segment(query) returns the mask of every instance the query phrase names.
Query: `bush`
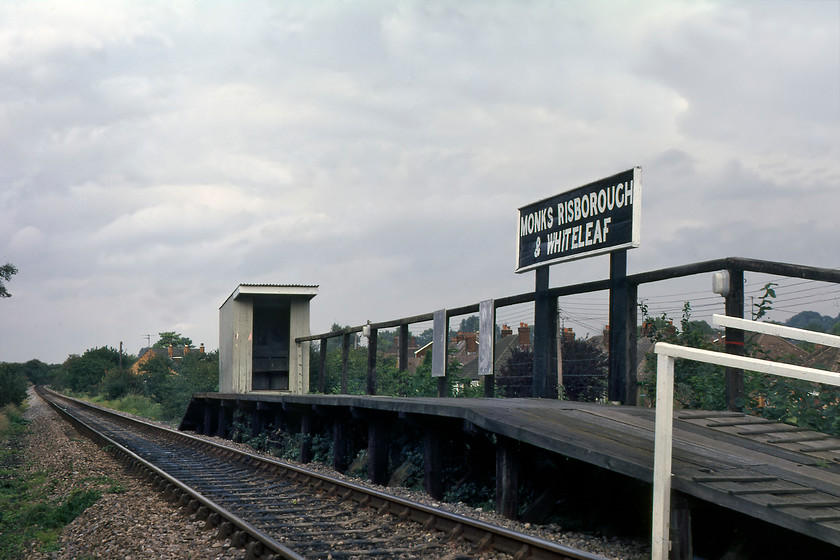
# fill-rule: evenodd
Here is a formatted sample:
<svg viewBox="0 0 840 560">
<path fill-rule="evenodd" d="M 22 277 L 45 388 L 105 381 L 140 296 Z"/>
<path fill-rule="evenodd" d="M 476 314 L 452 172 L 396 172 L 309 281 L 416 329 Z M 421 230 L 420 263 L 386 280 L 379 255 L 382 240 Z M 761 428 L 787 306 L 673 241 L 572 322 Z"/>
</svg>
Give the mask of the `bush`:
<svg viewBox="0 0 840 560">
<path fill-rule="evenodd" d="M 25 377 L 18 367 L 14 364 L 4 363 L 0 363 L 0 407 L 10 404 L 20 404 L 27 398 L 27 383 Z"/>
</svg>

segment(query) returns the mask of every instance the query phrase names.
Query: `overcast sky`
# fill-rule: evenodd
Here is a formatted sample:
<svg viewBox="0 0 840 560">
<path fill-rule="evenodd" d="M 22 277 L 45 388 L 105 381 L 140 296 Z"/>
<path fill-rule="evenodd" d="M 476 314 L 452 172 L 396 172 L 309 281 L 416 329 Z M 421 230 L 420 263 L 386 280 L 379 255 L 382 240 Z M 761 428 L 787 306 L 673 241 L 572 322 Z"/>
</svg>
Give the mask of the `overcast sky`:
<svg viewBox="0 0 840 560">
<path fill-rule="evenodd" d="M 637 165 L 644 169 L 641 246 L 628 252 L 630 273 L 734 255 L 840 269 L 840 1 L 730 2 L 415 1 L 347 2 L 287 1 L 58 2 L 1 0 L 0 22 L 0 264 L 11 261 L 20 271 L 6 284 L 13 297 L 0 300 L 0 362 L 39 359 L 56 364 L 91 347 L 124 345 L 134 355 L 161 331 L 177 331 L 212 349 L 218 348 L 218 308 L 240 282 L 319 284 L 319 294 L 312 302 L 312 332 L 408 316 L 532 290 L 535 273 L 514 274 L 517 208 Z M 785 281 L 779 296 L 791 299 L 781 321 L 800 308 L 840 314 L 840 289 Z M 650 304 L 677 306 L 689 296 L 722 307 L 705 276 L 690 285 L 672 284 L 643 290 Z M 605 295 L 559 303 L 572 327 L 594 331 L 605 322 Z M 608 256 L 552 266 L 552 286 L 608 277 Z M 509 313 L 502 320 L 527 320 L 527 312 Z M 767 280 L 747 278 L 751 289 Z"/>
</svg>

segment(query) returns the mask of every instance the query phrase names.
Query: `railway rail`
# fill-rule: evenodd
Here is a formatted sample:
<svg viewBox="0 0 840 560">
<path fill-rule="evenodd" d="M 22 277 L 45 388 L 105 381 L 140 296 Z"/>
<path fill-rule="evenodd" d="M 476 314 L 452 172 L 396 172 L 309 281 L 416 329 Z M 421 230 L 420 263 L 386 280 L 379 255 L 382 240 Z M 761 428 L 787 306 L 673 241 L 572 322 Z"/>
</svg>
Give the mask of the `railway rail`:
<svg viewBox="0 0 840 560">
<path fill-rule="evenodd" d="M 198 518 L 232 544 L 246 549 L 246 559 L 293 560 L 316 558 L 441 558 L 454 559 L 485 558 L 605 560 L 600 556 L 442 510 L 281 461 L 260 456 L 132 418 L 38 387 L 38 394 L 78 430 L 120 459 L 133 472 L 144 477 Z"/>
</svg>

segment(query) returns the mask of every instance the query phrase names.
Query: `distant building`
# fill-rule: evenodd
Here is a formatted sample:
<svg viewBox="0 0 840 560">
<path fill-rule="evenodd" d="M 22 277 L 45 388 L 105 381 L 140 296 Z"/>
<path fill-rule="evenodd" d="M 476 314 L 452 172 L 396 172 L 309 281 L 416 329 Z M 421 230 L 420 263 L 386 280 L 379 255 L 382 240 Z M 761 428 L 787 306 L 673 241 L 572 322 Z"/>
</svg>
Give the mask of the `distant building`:
<svg viewBox="0 0 840 560">
<path fill-rule="evenodd" d="M 526 323 L 521 323 L 515 336 L 513 330 L 508 325 L 503 324 L 500 330 L 500 338 L 495 341 L 494 346 L 494 350 L 493 369 L 494 375 L 498 373 L 503 365 L 508 361 L 513 348 L 519 348 L 526 349 L 531 347 L 530 336 L 531 327 Z M 478 375 L 477 342 L 474 355 L 465 354 L 469 359 L 465 361 L 461 361 L 462 365 L 462 375 L 467 378 L 473 380 L 478 380 L 480 376 Z"/>
<path fill-rule="evenodd" d="M 203 342 L 198 349 L 190 346 L 176 347 L 170 344 L 168 347 L 145 347 L 140 350 L 138 358 L 129 370 L 134 374 L 139 374 L 141 365 L 156 357 L 166 357 L 171 359 L 176 362 L 180 362 L 183 358 L 191 352 L 198 352 L 204 355 L 205 349 Z"/>
</svg>

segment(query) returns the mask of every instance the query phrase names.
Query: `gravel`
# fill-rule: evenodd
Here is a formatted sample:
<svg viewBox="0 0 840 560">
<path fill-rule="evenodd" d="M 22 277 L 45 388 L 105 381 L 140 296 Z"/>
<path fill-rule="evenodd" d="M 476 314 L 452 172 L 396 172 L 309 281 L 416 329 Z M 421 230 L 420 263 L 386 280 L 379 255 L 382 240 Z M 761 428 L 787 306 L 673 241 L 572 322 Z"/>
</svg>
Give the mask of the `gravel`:
<svg viewBox="0 0 840 560">
<path fill-rule="evenodd" d="M 116 559 L 127 560 L 201 558 L 216 560 L 245 559 L 245 550 L 231 548 L 228 541 L 216 539 L 216 531 L 204 530 L 204 523 L 187 516 L 184 511 L 164 499 L 146 483 L 130 475 L 123 466 L 89 440 L 80 435 L 57 415 L 39 396 L 31 392 L 25 416 L 30 420 L 24 461 L 32 469 L 49 473 L 53 496 L 62 498 L 78 488 L 102 491 L 102 497 L 66 527 L 57 541 L 58 550 L 44 552 L 33 547 L 24 557 L 35 560 Z M 461 504 L 442 504 L 450 511 L 534 535 L 540 538 L 579 548 L 617 560 L 642 560 L 650 556 L 648 543 L 563 531 L 559 526 L 547 525 L 534 526 L 516 522 Z M 382 489 L 419 502 L 440 506 L 426 495 L 404 489 Z M 250 447 L 207 436 L 211 440 L 255 452 Z M 305 465 L 336 477 L 332 470 L 316 464 Z"/>
</svg>

